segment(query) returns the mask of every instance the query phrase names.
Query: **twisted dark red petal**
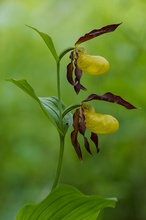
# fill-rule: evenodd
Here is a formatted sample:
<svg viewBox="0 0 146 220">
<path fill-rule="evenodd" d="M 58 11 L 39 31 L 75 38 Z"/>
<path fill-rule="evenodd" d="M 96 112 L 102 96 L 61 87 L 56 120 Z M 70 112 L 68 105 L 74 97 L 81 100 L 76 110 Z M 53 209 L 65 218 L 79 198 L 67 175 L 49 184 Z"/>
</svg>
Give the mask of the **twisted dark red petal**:
<svg viewBox="0 0 146 220">
<path fill-rule="evenodd" d="M 96 37 L 106 33 L 113 32 L 121 23 L 117 24 L 113 24 L 105 26 L 100 29 L 95 29 L 90 32 L 79 38 L 75 44 L 76 45 L 78 45 L 84 42 L 92 39 Z"/>
<path fill-rule="evenodd" d="M 68 82 L 72 85 L 75 85 L 75 83 L 73 79 L 73 71 L 74 67 L 73 69 L 73 64 L 74 63 L 70 62 L 67 67 L 67 78 Z"/>
<path fill-rule="evenodd" d="M 85 115 L 84 117 L 83 111 L 82 111 L 79 116 L 80 120 L 79 124 L 78 128 L 79 126 L 79 131 L 82 136 L 83 136 L 84 140 L 84 145 L 86 149 L 88 152 L 89 153 L 92 155 L 92 153 L 90 149 L 90 146 L 88 140 L 85 136 L 86 128 L 85 119 Z"/>
<path fill-rule="evenodd" d="M 137 108 L 130 103 L 126 101 L 122 98 L 119 96 L 113 94 L 109 92 L 106 93 L 102 95 L 101 96 L 96 94 L 92 94 L 89 96 L 83 101 L 87 102 L 93 100 L 98 100 L 110 102 L 118 104 L 123 106 L 128 109 L 135 109 Z"/>
<path fill-rule="evenodd" d="M 98 144 L 98 135 L 92 132 L 91 133 L 91 137 L 90 138 L 94 143 L 96 147 L 97 153 L 101 150 L 99 149 Z"/>
<path fill-rule="evenodd" d="M 77 138 L 78 138 L 78 134 L 79 128 L 78 130 L 79 118 L 79 109 L 77 109 L 73 116 L 73 125 L 74 129 L 71 134 L 71 138 L 72 144 L 80 160 L 82 160 L 82 153 L 80 147 L 80 145 Z"/>
</svg>

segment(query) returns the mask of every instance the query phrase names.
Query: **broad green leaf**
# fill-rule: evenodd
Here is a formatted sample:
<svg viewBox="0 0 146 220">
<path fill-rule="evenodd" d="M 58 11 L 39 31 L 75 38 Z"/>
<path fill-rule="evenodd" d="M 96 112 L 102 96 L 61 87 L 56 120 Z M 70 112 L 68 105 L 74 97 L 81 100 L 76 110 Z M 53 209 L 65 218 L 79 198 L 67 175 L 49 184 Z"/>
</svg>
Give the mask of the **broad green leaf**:
<svg viewBox="0 0 146 220">
<path fill-rule="evenodd" d="M 113 207 L 114 209 L 117 200 L 114 198 L 103 198 L 95 195 L 89 196 L 87 196 L 82 193 L 75 188 L 70 186 L 65 185 L 61 185 L 56 188 L 41 202 L 35 205 L 26 205 L 21 209 L 20 210 L 17 215 L 16 220 L 70 220 L 96 220 L 101 210 L 107 207 Z"/>
<path fill-rule="evenodd" d="M 41 107 L 46 115 L 47 115 L 55 126 L 61 130 L 60 125 L 60 120 L 59 105 L 58 98 L 54 96 L 52 97 L 37 97 L 39 98 Z M 72 115 L 69 111 L 68 115 L 67 113 L 63 119 L 63 133 L 65 134 L 70 126 L 72 125 Z M 66 107 L 64 103 L 62 101 L 61 105 L 62 103 L 62 109 L 63 111 Z"/>
<path fill-rule="evenodd" d="M 48 117 L 58 130 L 60 132 L 64 135 L 67 131 L 68 129 L 72 124 L 72 115 L 69 111 L 63 118 L 63 128 L 61 128 L 60 121 L 59 104 L 58 98 L 53 96 L 54 97 L 37 97 L 34 90 L 29 84 L 26 80 L 19 80 L 11 79 L 7 79 L 7 81 L 9 81 L 13 83 L 23 90 L 24 91 L 38 102 L 41 108 L 47 117 Z M 62 110 L 62 111 L 66 109 L 66 108 L 65 104 L 61 102 Z"/>
<path fill-rule="evenodd" d="M 42 32 L 41 32 L 35 28 L 27 25 L 28 27 L 36 31 L 42 38 L 51 52 L 57 62 L 59 59 L 59 58 L 56 51 L 52 38 L 48 35 Z"/>
</svg>

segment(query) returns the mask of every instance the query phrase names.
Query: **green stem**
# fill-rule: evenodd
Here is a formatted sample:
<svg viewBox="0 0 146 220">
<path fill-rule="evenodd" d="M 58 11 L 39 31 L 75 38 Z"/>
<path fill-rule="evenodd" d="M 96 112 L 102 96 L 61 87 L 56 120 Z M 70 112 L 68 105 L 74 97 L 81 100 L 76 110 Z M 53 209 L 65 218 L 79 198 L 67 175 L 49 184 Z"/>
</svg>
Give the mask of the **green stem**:
<svg viewBox="0 0 146 220">
<path fill-rule="evenodd" d="M 72 110 L 81 106 L 81 104 L 74 104 L 69 106 L 63 111 L 62 116 L 63 117 L 69 112 Z"/>
<path fill-rule="evenodd" d="M 60 120 L 60 129 L 59 133 L 60 141 L 60 150 L 59 155 L 58 164 L 55 177 L 54 182 L 52 187 L 52 191 L 57 186 L 61 171 L 62 164 L 64 151 L 64 144 L 65 136 L 63 128 L 63 117 L 62 113 L 63 109 L 62 110 L 61 94 L 60 77 L 60 62 L 64 55 L 75 48 L 72 47 L 70 48 L 69 48 L 62 52 L 59 57 L 59 60 L 56 61 L 57 67 L 57 85 L 58 99 L 59 105 L 58 105 Z M 64 116 L 66 114 L 66 110 L 65 112 Z"/>
<path fill-rule="evenodd" d="M 60 80 L 60 61 L 58 61 L 57 64 L 57 88 L 58 94 L 59 108 L 60 122 L 60 130 L 63 131 L 63 123 L 62 110 L 61 99 L 61 95 Z"/>
<path fill-rule="evenodd" d="M 54 181 L 52 188 L 52 191 L 57 186 L 61 171 L 62 164 L 64 152 L 64 141 L 65 137 L 60 134 L 60 149 L 58 163 L 57 169 Z"/>
<path fill-rule="evenodd" d="M 60 61 L 61 60 L 57 61 L 57 86 L 58 98 L 59 104 L 58 109 L 59 107 L 60 124 L 60 131 L 62 132 L 59 132 L 60 142 L 60 150 L 59 155 L 58 164 L 55 177 L 54 182 L 52 187 L 52 191 L 57 186 L 61 171 L 62 164 L 64 151 L 64 141 L 65 137 L 63 130 L 63 122 L 62 111 L 61 96 L 60 81 Z"/>
<path fill-rule="evenodd" d="M 60 61 L 63 57 L 64 55 L 65 57 L 65 54 L 75 49 L 73 48 L 75 47 L 70 47 L 61 52 L 61 53 L 59 56 Z"/>
</svg>

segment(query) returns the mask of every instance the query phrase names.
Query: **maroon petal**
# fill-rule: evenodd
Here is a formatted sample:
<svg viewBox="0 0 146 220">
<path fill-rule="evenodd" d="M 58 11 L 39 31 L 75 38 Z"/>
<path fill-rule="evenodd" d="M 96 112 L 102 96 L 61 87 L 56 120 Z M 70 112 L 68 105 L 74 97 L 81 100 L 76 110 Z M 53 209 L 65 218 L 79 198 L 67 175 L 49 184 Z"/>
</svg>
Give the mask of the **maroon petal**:
<svg viewBox="0 0 146 220">
<path fill-rule="evenodd" d="M 74 67 L 73 69 L 73 64 L 74 63 L 70 62 L 67 67 L 67 78 L 68 82 L 72 85 L 75 85 L 75 83 L 73 79 L 73 71 Z"/>
<path fill-rule="evenodd" d="M 130 103 L 126 101 L 122 98 L 119 96 L 113 94 L 109 92 L 106 93 L 102 95 L 101 96 L 96 94 L 92 94 L 89 96 L 84 100 L 85 102 L 93 100 L 100 100 L 109 102 L 116 103 L 123 106 L 128 109 L 136 109 L 136 107 L 131 104 Z"/>
<path fill-rule="evenodd" d="M 77 45 L 89 40 L 101 35 L 106 33 L 113 32 L 121 23 L 117 24 L 113 24 L 105 26 L 100 29 L 95 29 L 90 32 L 79 38 L 75 44 L 76 45 Z"/>
<path fill-rule="evenodd" d="M 73 116 L 73 125 L 74 129 L 71 134 L 71 138 L 72 144 L 80 160 L 82 160 L 82 153 L 80 147 L 80 145 L 77 138 L 78 138 L 78 134 L 79 128 L 78 130 L 79 118 L 79 109 L 77 109 Z"/>
<path fill-rule="evenodd" d="M 80 91 L 81 90 L 86 90 L 86 88 L 82 85 L 81 85 L 79 81 L 74 87 L 75 92 L 78 94 Z"/>
<path fill-rule="evenodd" d="M 88 140 L 85 136 L 86 126 L 85 121 L 85 117 L 83 113 L 84 112 L 80 113 L 79 118 L 80 116 L 79 130 L 80 134 L 84 137 L 84 145 L 87 151 L 92 155 L 92 153 L 90 149 L 90 146 Z"/>
<path fill-rule="evenodd" d="M 78 68 L 76 60 L 75 61 L 74 63 L 75 67 L 75 77 L 76 75 L 75 82 L 77 84 L 74 85 L 74 89 L 77 94 L 81 91 L 79 90 L 86 90 L 86 88 L 80 84 L 80 82 L 82 75 L 82 70 L 81 70 Z"/>
<path fill-rule="evenodd" d="M 89 153 L 92 155 L 92 152 L 91 152 L 89 143 L 87 138 L 84 136 L 84 145 L 86 149 L 88 152 Z"/>
<path fill-rule="evenodd" d="M 82 160 L 82 154 L 81 150 L 80 145 L 77 139 L 77 134 L 74 130 L 71 134 L 71 136 L 72 144 L 80 160 Z"/>
<path fill-rule="evenodd" d="M 84 136 L 86 129 L 85 121 L 85 117 L 82 112 L 79 116 L 80 122 L 78 128 L 79 128 L 79 132 Z"/>
<path fill-rule="evenodd" d="M 76 57 L 74 60 L 73 51 L 70 55 L 71 62 L 67 65 L 67 79 L 70 84 L 74 86 L 74 89 L 77 94 L 81 91 L 79 90 L 86 90 L 86 88 L 82 85 L 80 84 L 80 80 L 82 76 L 82 70 L 79 69 L 77 65 L 77 61 Z M 75 74 L 75 78 L 74 80 L 73 74 Z M 75 71 L 74 69 L 75 66 Z"/>
<path fill-rule="evenodd" d="M 79 69 L 77 65 L 76 64 L 75 70 L 75 74 L 76 78 L 75 81 L 80 81 L 80 80 L 82 76 L 82 70 Z"/>
<path fill-rule="evenodd" d="M 91 137 L 90 138 L 94 143 L 96 147 L 97 151 L 97 154 L 100 150 L 98 146 L 98 135 L 92 132 L 91 133 Z"/>
</svg>

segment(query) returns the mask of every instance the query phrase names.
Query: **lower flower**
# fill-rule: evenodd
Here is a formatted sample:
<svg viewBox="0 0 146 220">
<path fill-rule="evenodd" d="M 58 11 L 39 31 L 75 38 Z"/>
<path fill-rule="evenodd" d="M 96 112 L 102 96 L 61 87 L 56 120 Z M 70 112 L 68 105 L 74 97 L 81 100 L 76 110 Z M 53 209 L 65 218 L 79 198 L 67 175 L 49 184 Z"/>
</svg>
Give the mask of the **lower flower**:
<svg viewBox="0 0 146 220">
<path fill-rule="evenodd" d="M 85 103 L 83 103 L 84 114 L 85 118 L 86 128 L 90 130 L 92 132 L 98 134 L 111 134 L 117 131 L 119 127 L 119 122 L 113 116 L 109 115 L 96 113 L 93 107 L 90 106 Z"/>
<path fill-rule="evenodd" d="M 71 134 L 71 140 L 75 150 L 79 158 L 82 159 L 82 153 L 78 139 L 78 135 L 79 133 L 83 136 L 84 140 L 84 145 L 87 151 L 91 154 L 92 154 L 88 140 L 85 135 L 86 129 L 90 130 L 91 131 L 91 135 L 90 137 L 91 141 L 95 144 L 97 152 L 99 152 L 98 141 L 98 134 L 111 134 L 117 131 L 119 127 L 119 122 L 113 116 L 105 114 L 102 114 L 96 113 L 94 107 L 86 104 L 87 102 L 95 100 L 106 101 L 106 102 L 115 103 L 119 105 L 121 105 L 127 109 L 136 109 L 136 107 L 119 96 L 108 92 L 102 95 L 94 94 L 89 95 L 82 103 L 78 109 L 77 108 L 73 116 L 73 127 L 74 129 Z"/>
<path fill-rule="evenodd" d="M 73 125 L 74 129 L 71 134 L 71 137 L 72 143 L 77 154 L 80 160 L 81 158 L 82 160 L 82 154 L 79 141 L 78 140 L 78 133 L 79 133 L 83 136 L 84 140 L 84 145 L 87 151 L 91 154 L 92 154 L 88 140 L 85 135 L 86 129 L 90 130 L 91 132 L 91 136 L 90 138 L 96 146 L 97 152 L 99 152 L 98 143 L 98 134 L 111 134 L 117 131 L 119 127 L 119 123 L 118 122 L 113 116 L 109 115 L 99 114 L 95 112 L 94 107 L 91 106 L 86 104 L 87 103 L 83 102 L 80 108 L 77 109 L 73 116 Z"/>
</svg>

